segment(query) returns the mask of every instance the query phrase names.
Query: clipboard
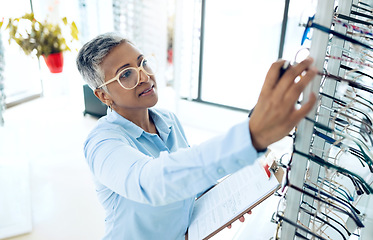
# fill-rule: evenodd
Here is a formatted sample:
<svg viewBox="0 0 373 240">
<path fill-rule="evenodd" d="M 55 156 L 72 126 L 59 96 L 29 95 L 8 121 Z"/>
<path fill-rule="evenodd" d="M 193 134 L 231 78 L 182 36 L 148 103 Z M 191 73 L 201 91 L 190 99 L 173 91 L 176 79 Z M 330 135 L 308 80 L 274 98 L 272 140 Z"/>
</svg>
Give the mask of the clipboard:
<svg viewBox="0 0 373 240">
<path fill-rule="evenodd" d="M 196 200 L 195 209 L 193 213 L 191 223 L 185 236 L 185 240 L 206 240 L 212 237 L 245 214 L 254 208 L 273 194 L 280 188 L 284 171 L 274 163 L 271 167 L 273 173 L 269 179 L 265 172 L 259 168 L 264 168 L 258 163 L 246 167 L 238 172 L 231 175 L 215 186 L 199 198 Z M 219 213 L 215 211 L 224 211 L 224 203 L 222 204 L 213 201 L 211 198 L 217 197 L 219 196 L 218 192 L 222 189 L 231 187 L 234 189 L 237 184 L 237 179 L 243 179 L 243 177 L 247 177 L 247 181 L 252 181 L 246 187 L 251 188 L 254 184 L 261 191 L 254 191 L 252 192 L 258 195 L 249 199 L 242 198 L 243 203 L 239 205 L 244 207 L 223 215 L 224 215 L 223 219 L 217 220 Z M 239 191 L 232 191 L 232 195 L 226 196 L 227 202 L 239 200 L 229 200 L 232 199 L 240 199 L 240 195 Z M 211 208 L 211 214 L 207 208 Z M 225 202 L 224 198 L 221 202 Z M 213 221 L 209 223 L 205 221 Z M 214 224 L 219 221 L 221 223 Z M 239 189 L 242 186 L 238 186 Z M 206 216 L 210 214 L 212 216 Z"/>
</svg>

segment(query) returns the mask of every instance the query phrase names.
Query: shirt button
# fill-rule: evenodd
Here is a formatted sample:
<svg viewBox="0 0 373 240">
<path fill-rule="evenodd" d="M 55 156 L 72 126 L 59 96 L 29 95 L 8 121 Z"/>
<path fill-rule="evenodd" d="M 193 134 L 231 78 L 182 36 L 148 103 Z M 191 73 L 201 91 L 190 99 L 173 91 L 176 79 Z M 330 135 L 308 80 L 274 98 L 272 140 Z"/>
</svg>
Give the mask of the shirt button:
<svg viewBox="0 0 373 240">
<path fill-rule="evenodd" d="M 242 159 L 239 159 L 238 162 L 241 166 L 245 166 L 246 165 L 246 161 Z"/>
<path fill-rule="evenodd" d="M 217 170 L 218 174 L 222 175 L 225 174 L 225 170 L 222 168 L 218 168 Z"/>
</svg>

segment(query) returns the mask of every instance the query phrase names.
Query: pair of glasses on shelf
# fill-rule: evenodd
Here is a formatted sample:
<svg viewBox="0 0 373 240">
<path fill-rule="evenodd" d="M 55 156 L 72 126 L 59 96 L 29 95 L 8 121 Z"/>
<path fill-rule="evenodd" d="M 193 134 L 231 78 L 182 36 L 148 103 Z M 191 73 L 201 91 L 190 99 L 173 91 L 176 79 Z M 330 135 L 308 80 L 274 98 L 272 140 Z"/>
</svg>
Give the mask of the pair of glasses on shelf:
<svg viewBox="0 0 373 240">
<path fill-rule="evenodd" d="M 314 28 L 328 34 L 331 34 L 336 37 L 354 44 L 361 46 L 370 50 L 373 50 L 373 47 L 367 44 L 350 37 L 347 36 L 343 34 L 330 29 L 330 28 L 323 26 L 314 22 L 314 17 L 316 16 L 311 16 L 313 17 L 309 17 L 307 24 L 305 26 L 305 31 L 304 31 L 301 43 L 301 45 L 303 45 L 306 39 L 310 39 L 310 29 L 313 28 Z"/>
<path fill-rule="evenodd" d="M 354 179 L 355 183 L 357 181 L 361 187 L 362 188 L 363 188 L 366 194 L 370 194 L 373 193 L 373 188 L 359 175 L 349 170 L 333 164 L 314 154 L 300 152 L 294 148 L 293 154 L 297 154 L 310 160 L 320 165 L 330 169 L 335 170 L 340 173 L 342 174 L 346 174 L 346 176 L 350 176 Z M 360 152 L 364 155 L 364 159 L 366 159 L 366 163 L 373 166 L 371 158 L 367 156 L 367 150 L 363 151 L 363 147 L 360 147 L 361 143 L 351 136 L 347 136 L 344 134 L 336 132 L 330 128 L 315 121 L 307 117 L 306 116 L 306 120 L 310 121 L 315 124 L 313 125 L 317 128 L 321 129 L 330 133 L 335 133 L 338 135 L 343 136 L 357 142 L 358 147 L 360 148 Z"/>
<path fill-rule="evenodd" d="M 284 182 L 285 189 L 291 188 L 299 192 L 304 196 L 308 197 L 319 204 L 323 205 L 328 209 L 328 213 L 333 212 L 338 212 L 348 216 L 353 219 L 357 227 L 365 227 L 356 213 L 356 209 L 352 208 L 349 204 L 319 189 L 314 188 L 308 185 L 304 185 L 303 188 L 291 184 L 289 180 L 289 176 L 290 166 L 288 166 L 284 177 L 285 181 Z M 275 239 L 279 239 L 278 236 L 279 229 L 282 222 L 286 222 L 296 228 L 296 235 L 300 237 L 298 230 L 302 231 L 318 239 L 331 239 L 322 231 L 313 232 L 310 227 L 306 226 L 299 221 L 293 221 L 289 219 L 284 216 L 284 212 L 277 209 L 277 210 L 272 217 L 272 221 L 279 224 L 275 235 Z M 345 234 L 350 235 L 352 234 L 342 223 L 337 223 L 345 229 L 346 233 L 343 233 L 330 223 L 330 221 L 326 221 L 319 216 L 318 212 L 322 215 L 327 215 L 321 211 L 319 211 L 316 208 L 312 208 L 316 211 L 311 214 L 314 216 L 314 221 L 317 221 L 334 229 L 345 239 Z M 311 212 L 301 206 L 300 210 L 304 211 L 306 214 L 310 214 Z M 280 201 L 286 199 L 286 191 L 283 191 L 283 196 Z M 321 235 L 326 235 L 326 238 Z M 305 203 L 304 199 L 302 202 Z"/>
<path fill-rule="evenodd" d="M 370 4 L 359 0 L 358 3 L 359 4 L 360 4 L 367 7 L 371 8 L 372 9 L 368 11 L 373 11 L 373 5 Z M 356 5 L 354 6 L 358 6 L 358 7 L 360 6 Z"/>
<path fill-rule="evenodd" d="M 358 146 L 359 149 L 361 153 L 364 157 L 365 161 L 368 165 L 373 165 L 373 160 L 372 154 L 369 147 L 364 144 L 361 140 L 353 136 L 346 134 L 342 132 L 336 131 L 327 126 L 323 125 L 316 121 L 307 117 L 305 119 L 313 123 L 315 128 L 323 130 L 331 134 L 335 134 L 335 135 L 351 141 Z M 369 189 L 371 189 L 370 193 L 373 193 L 373 189 L 368 185 L 370 184 L 365 184 L 369 186 Z M 359 177 L 362 181 L 361 177 Z"/>
<path fill-rule="evenodd" d="M 333 165 L 333 169 L 338 171 L 344 172 L 351 175 L 355 178 L 359 178 L 359 181 L 365 182 L 362 178 L 356 174 L 330 163 L 325 161 L 321 158 L 317 157 L 316 155 L 306 154 L 296 150 L 295 145 L 293 145 L 293 152 L 288 162 L 284 163 L 282 159 L 280 159 L 279 165 L 286 169 L 283 179 L 282 188 L 282 194 L 286 196 L 287 189 L 290 187 L 305 195 L 330 206 L 334 207 L 338 210 L 346 214 L 352 218 L 355 222 L 358 227 L 364 227 L 356 212 L 356 209 L 349 204 L 348 201 L 344 201 L 313 187 L 307 184 L 303 184 L 303 188 L 299 187 L 295 185 L 290 182 L 289 174 L 290 172 L 294 154 L 298 154 L 301 156 L 305 157 L 310 160 L 317 159 L 316 163 L 321 165 L 329 167 Z M 331 200 L 343 206 L 350 211 L 347 211 L 341 207 L 331 204 L 330 201 Z M 293 137 L 294 141 L 295 139 L 296 131 Z M 325 165 L 319 163 L 323 163 L 328 163 Z M 371 189 L 371 190 L 373 194 L 373 189 Z M 306 189 L 311 191 L 304 190 Z"/>
<path fill-rule="evenodd" d="M 341 63 L 340 68 L 344 69 L 348 71 L 348 74 L 355 74 L 360 75 L 355 78 L 363 77 L 361 76 L 369 78 L 372 80 L 373 80 L 373 76 L 370 75 L 366 73 L 359 70 L 360 69 L 350 67 L 343 64 L 342 65 Z"/>
<path fill-rule="evenodd" d="M 338 130 L 345 133 L 349 130 L 356 133 L 362 138 L 364 143 L 373 146 L 373 141 L 372 137 L 373 133 L 373 128 L 371 123 L 368 119 L 357 116 L 356 112 L 365 114 L 362 116 L 370 116 L 361 111 L 358 109 L 350 107 L 338 108 L 330 108 L 321 104 L 320 105 L 320 109 L 324 109 L 330 112 L 329 118 L 332 123 L 337 126 L 342 128 Z"/>
<path fill-rule="evenodd" d="M 352 7 L 357 9 L 365 11 L 371 14 L 373 13 L 373 8 L 365 5 L 361 6 L 357 5 L 360 3 L 356 4 L 352 3 Z"/>
<path fill-rule="evenodd" d="M 373 32 L 369 29 L 362 28 L 357 26 L 341 20 L 336 17 L 334 17 L 333 22 L 335 24 L 337 24 L 346 28 L 349 30 L 353 30 L 351 31 L 361 34 L 363 36 L 368 36 L 373 37 Z"/>
<path fill-rule="evenodd" d="M 302 201 L 300 207 L 304 209 L 308 209 L 308 211 L 315 215 L 315 214 L 319 214 L 320 215 L 325 219 L 327 223 L 332 224 L 332 223 L 340 227 L 346 232 L 347 236 L 349 236 L 353 235 L 359 237 L 359 235 L 351 232 L 351 231 L 347 230 L 349 229 L 345 226 L 347 225 L 345 221 L 337 215 L 335 215 L 335 218 L 331 216 L 333 212 L 329 212 L 329 214 L 324 213 L 316 210 L 318 209 L 316 208 L 307 202 L 306 201 Z M 339 231 L 338 231 L 341 235 L 346 236 Z M 338 220 L 336 219 L 337 217 L 338 219 Z"/>
<path fill-rule="evenodd" d="M 340 49 L 342 52 L 342 57 L 349 61 L 344 61 L 342 62 L 353 63 L 357 65 L 362 65 L 362 67 L 368 67 L 372 68 L 371 64 L 373 63 L 373 55 L 370 51 L 363 48 L 358 49 L 354 48 L 351 46 L 345 46 L 343 47 L 333 43 L 334 42 L 330 41 L 327 50 L 327 55 L 330 56 L 330 53 L 332 49 Z"/>
<path fill-rule="evenodd" d="M 364 115 L 369 117 L 370 116 L 361 111 L 355 108 L 348 107 L 340 108 L 334 109 L 336 108 L 330 108 L 323 105 L 319 106 L 324 109 L 335 115 L 331 115 L 331 119 L 338 119 L 336 118 L 342 119 L 339 117 L 343 117 L 342 121 L 347 123 L 348 125 L 357 126 L 352 123 L 357 123 L 362 126 L 357 128 L 359 128 L 361 132 L 367 133 L 368 135 L 373 134 L 373 128 L 369 119 L 365 120 L 358 117 L 357 114 L 353 115 L 352 116 L 352 112 L 348 112 L 348 110 L 354 110 L 354 113 L 358 112 L 359 113 L 363 113 Z"/>
<path fill-rule="evenodd" d="M 319 137 L 326 141 L 328 143 L 332 145 L 341 149 L 347 149 L 348 152 L 356 157 L 362 165 L 364 168 L 366 164 L 368 165 L 371 172 L 373 172 L 373 170 L 372 166 L 366 163 L 367 162 L 367 158 L 366 160 L 365 157 L 361 152 L 361 151 L 355 148 L 346 145 L 341 142 L 336 143 L 338 142 L 334 138 L 330 137 L 325 134 L 321 132 L 316 129 L 314 129 L 314 135 Z"/>
<path fill-rule="evenodd" d="M 369 27 L 373 26 L 373 23 L 368 21 L 363 20 L 356 18 L 355 18 L 342 14 L 335 13 L 334 16 L 340 19 L 346 20 L 351 22 L 364 25 L 368 27 Z"/>
<path fill-rule="evenodd" d="M 357 107 L 353 107 L 355 102 L 354 101 L 349 103 L 347 103 L 347 102 L 322 92 L 320 92 L 320 95 L 323 97 L 329 98 L 329 99 L 333 100 L 333 102 L 342 107 L 346 108 L 346 110 L 350 110 L 355 113 L 358 114 L 362 115 L 367 122 L 370 126 L 373 126 L 373 119 L 367 113 L 362 110 L 358 109 Z M 372 110 L 373 112 L 373 109 L 369 109 Z"/>
<path fill-rule="evenodd" d="M 285 179 L 285 186 L 289 187 L 301 193 L 305 196 L 311 197 L 314 200 L 327 206 L 332 208 L 337 211 L 351 217 L 355 223 L 357 227 L 365 227 L 355 210 L 348 202 L 342 200 L 330 195 L 319 189 L 314 188 L 311 186 L 305 184 L 304 186 L 306 189 L 296 186 L 289 182 L 288 171 L 286 171 Z M 334 165 L 326 161 L 319 157 L 308 154 L 303 153 L 295 149 L 292 154 L 297 154 L 310 160 L 320 165 L 328 168 L 332 168 L 338 171 L 345 172 L 347 171 L 351 175 L 352 172 Z"/>
<path fill-rule="evenodd" d="M 341 174 L 345 176 L 350 180 L 351 180 L 353 185 L 357 191 L 357 194 L 360 195 L 364 193 L 368 194 L 373 193 L 373 189 L 370 186 L 370 185 L 366 183 L 364 179 L 357 174 L 324 160 L 316 155 L 311 153 L 307 154 L 300 152 L 294 148 L 296 147 L 294 145 L 293 148 L 293 153 L 291 157 L 289 162 L 285 164 L 281 157 L 279 164 L 281 166 L 285 168 L 286 168 L 286 173 L 288 174 L 290 170 L 291 166 L 291 164 L 294 153 L 302 156 L 307 158 L 312 161 L 322 166 L 335 170 Z M 288 175 L 284 175 L 286 176 L 283 183 L 282 192 L 285 192 L 285 189 L 288 184 L 289 178 L 288 180 Z"/>
<path fill-rule="evenodd" d="M 355 81 L 338 76 L 328 73 L 318 72 L 318 75 L 325 77 L 325 79 L 331 79 L 335 80 L 339 82 L 343 82 L 348 84 L 350 86 L 354 88 L 359 89 L 363 91 L 367 92 L 371 94 L 373 94 L 373 88 L 371 87 Z"/>
<path fill-rule="evenodd" d="M 270 239 L 276 240 L 280 240 L 280 230 L 284 222 L 287 223 L 292 226 L 295 227 L 295 236 L 301 239 L 306 239 L 308 240 L 307 236 L 303 235 L 298 231 L 301 231 L 308 234 L 312 236 L 311 240 L 312 239 L 326 240 L 331 238 L 330 237 L 326 235 L 327 238 L 324 237 L 314 232 L 308 227 L 303 224 L 299 221 L 293 221 L 284 216 L 284 211 L 280 210 L 280 206 L 285 204 L 285 196 L 283 196 L 279 201 L 276 212 L 273 213 L 271 220 L 271 222 L 276 223 L 277 225 L 275 233 L 275 236 Z"/>
<path fill-rule="evenodd" d="M 348 201 L 352 202 L 356 199 L 355 198 L 351 193 L 348 188 L 347 188 L 343 185 L 333 180 L 326 178 L 327 177 L 322 178 L 319 176 L 318 175 L 317 183 L 322 185 L 323 186 L 324 186 L 337 194 L 338 194 L 343 197 Z"/>
<path fill-rule="evenodd" d="M 332 59 L 341 61 L 351 63 L 353 63 L 364 66 L 371 68 L 373 68 L 373 64 L 371 64 L 365 61 L 362 61 L 358 59 L 350 57 L 351 56 L 344 55 L 341 57 L 329 55 L 325 55 L 326 59 Z"/>
</svg>

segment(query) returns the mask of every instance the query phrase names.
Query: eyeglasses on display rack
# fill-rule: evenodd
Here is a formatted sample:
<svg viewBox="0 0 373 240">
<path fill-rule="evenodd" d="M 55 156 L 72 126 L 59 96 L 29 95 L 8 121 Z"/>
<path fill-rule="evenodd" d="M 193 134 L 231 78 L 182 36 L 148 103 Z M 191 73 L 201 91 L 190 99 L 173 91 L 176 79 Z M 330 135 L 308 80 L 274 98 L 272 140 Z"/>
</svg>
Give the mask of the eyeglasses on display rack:
<svg viewBox="0 0 373 240">
<path fill-rule="evenodd" d="M 329 55 L 326 55 L 326 58 L 329 59 L 333 59 L 345 62 L 355 63 L 356 64 L 369 67 L 372 68 L 373 68 L 373 64 L 371 64 L 358 60 L 355 59 L 351 57 L 346 56 L 342 57 L 333 56 Z"/>
<path fill-rule="evenodd" d="M 371 15 L 370 15 L 363 13 L 353 10 L 352 9 L 350 13 L 357 16 L 363 17 L 368 19 L 373 20 L 373 16 Z"/>
<path fill-rule="evenodd" d="M 358 1 L 358 5 L 359 4 L 372 8 L 373 8 L 373 6 L 369 4 L 362 1 Z"/>
<path fill-rule="evenodd" d="M 373 94 L 373 88 L 370 87 L 354 81 L 349 79 L 343 78 L 342 77 L 327 73 L 318 72 L 318 75 L 326 77 L 327 79 L 331 79 L 335 80 L 339 82 L 344 82 L 348 83 L 348 85 L 354 88 L 356 88 L 367 92 Z"/>
<path fill-rule="evenodd" d="M 348 151 L 350 153 L 356 157 L 358 157 L 357 158 L 363 166 L 364 167 L 365 167 L 364 162 L 368 161 L 365 159 L 363 154 L 358 150 L 350 146 L 346 146 L 340 142 L 339 143 L 335 143 L 338 142 L 334 139 L 326 135 L 315 129 L 314 128 L 314 132 L 315 136 L 317 136 L 323 139 L 330 144 L 331 144 L 334 146 L 341 148 L 346 148 Z M 369 167 L 370 171 L 373 172 L 372 167 Z M 368 166 L 372 166 L 370 165 L 368 164 Z"/>
<path fill-rule="evenodd" d="M 306 39 L 310 39 L 309 35 L 310 33 L 310 29 L 313 28 L 314 28 L 328 34 L 332 34 L 334 36 L 349 42 L 366 48 L 370 50 L 373 50 L 373 47 L 372 47 L 369 45 L 359 41 L 353 38 L 347 36 L 343 34 L 330 29 L 330 28 L 314 23 L 314 16 L 310 17 L 309 18 L 307 24 L 306 24 L 304 33 L 302 38 L 301 45 L 303 45 Z"/>
<path fill-rule="evenodd" d="M 336 103 L 344 108 L 331 109 L 323 105 L 319 106 L 330 111 L 336 115 L 330 117 L 333 122 L 338 126 L 342 127 L 342 131 L 347 129 L 356 133 L 360 135 L 365 142 L 371 141 L 369 145 L 373 147 L 373 140 L 371 136 L 373 133 L 373 127 L 371 118 L 368 114 L 361 110 L 356 107 L 351 107 L 357 102 L 354 100 L 348 104 L 341 100 L 324 93 L 320 92 L 320 96 L 325 97 L 332 99 L 334 103 Z M 341 118 L 337 116 L 341 116 L 345 118 L 345 120 Z M 362 115 L 364 117 L 358 117 L 358 115 Z M 358 125 L 354 124 L 354 122 L 360 124 Z M 355 127 L 358 131 L 354 130 Z M 361 105 L 364 106 L 366 105 Z"/>
<path fill-rule="evenodd" d="M 344 202 L 350 206 L 357 214 L 361 214 L 361 212 L 352 204 L 353 200 L 352 202 L 348 196 L 347 196 L 342 192 L 337 189 L 331 187 L 326 184 L 324 184 L 324 179 L 318 180 L 317 183 L 312 182 L 310 179 L 306 179 L 306 182 L 303 187 L 306 188 L 311 185 L 319 191 L 322 191 L 329 195 L 334 197 Z M 320 195 L 320 193 L 319 192 L 315 192 L 316 195 Z"/>
<path fill-rule="evenodd" d="M 351 135 L 354 133 L 360 136 L 363 142 L 368 144 L 368 139 L 371 147 L 373 145 L 373 141 L 372 137 L 370 137 L 369 133 L 364 130 L 364 128 L 361 128 L 361 127 L 354 124 L 352 124 L 340 118 L 330 118 L 330 121 L 333 121 L 333 123 L 335 126 L 336 131 L 343 132 L 344 132 L 349 135 Z M 368 161 L 364 159 L 365 155 L 362 154 L 360 150 L 359 155 L 362 155 L 362 158 L 358 158 L 366 161 Z"/>
<path fill-rule="evenodd" d="M 325 197 L 326 199 L 330 199 L 334 201 L 335 203 L 339 203 L 339 205 L 342 205 L 347 208 L 353 211 L 357 214 L 358 214 L 362 213 L 354 206 L 348 201 L 337 196 L 333 196 L 322 190 L 311 186 L 307 183 L 304 183 L 303 187 L 310 190 L 314 192 L 315 194 L 316 195 L 321 197 L 321 195 Z"/>
<path fill-rule="evenodd" d="M 331 216 L 330 215 L 332 214 L 326 214 L 320 211 L 317 213 L 319 213 L 328 220 L 328 222 L 334 221 L 333 222 L 341 227 L 345 232 L 346 230 L 347 235 L 350 236 L 352 235 L 359 236 L 358 234 L 352 233 L 348 230 L 346 226 L 346 222 L 341 218 L 337 215 L 335 216 L 339 219 L 337 220 Z M 304 205 L 310 209 L 314 211 L 317 211 L 317 209 L 313 206 L 307 202 L 303 201 L 302 200 L 301 207 Z M 331 221 L 329 221 L 330 219 Z"/>
<path fill-rule="evenodd" d="M 371 111 L 373 111 L 373 102 L 372 102 L 368 99 L 367 99 L 359 94 L 355 91 L 352 91 L 348 89 L 346 90 L 346 94 L 344 94 L 344 98 L 345 97 L 352 101 L 362 105 L 363 106 L 367 108 Z"/>
<path fill-rule="evenodd" d="M 355 108 L 349 107 L 347 107 L 343 109 L 339 108 L 335 109 L 330 108 L 323 105 L 320 105 L 320 107 L 329 111 L 335 115 L 333 116 L 332 114 L 331 118 L 334 119 L 338 117 L 339 116 L 343 117 L 348 123 L 355 122 L 361 125 L 361 127 L 358 127 L 361 131 L 367 133 L 369 136 L 369 134 L 373 134 L 373 128 L 371 123 L 369 119 L 365 120 L 358 117 L 357 118 L 356 114 L 353 117 L 352 114 L 348 113 L 349 110 L 354 110 L 354 113 L 358 113 L 362 112 L 361 111 Z M 367 114 L 363 113 L 365 114 L 364 116 Z M 355 126 L 352 124 L 351 124 L 351 125 Z"/>
<path fill-rule="evenodd" d="M 320 165 L 328 168 L 333 169 L 342 174 L 347 174 L 353 178 L 355 180 L 359 182 L 367 192 L 365 193 L 369 194 L 373 193 L 373 190 L 371 186 L 360 176 L 346 169 L 335 165 L 321 158 L 316 155 L 312 155 L 300 152 L 301 151 L 296 150 L 295 149 L 293 153 L 294 153 L 304 157 Z"/>
<path fill-rule="evenodd" d="M 330 200 L 336 201 L 337 200 L 333 197 L 329 195 L 328 196 L 330 199 L 325 199 L 311 192 L 310 192 L 290 183 L 289 178 L 289 174 L 291 167 L 290 168 L 292 159 L 289 164 L 286 168 L 286 169 L 284 177 L 283 187 L 282 188 L 284 193 L 283 194 L 287 191 L 288 188 L 291 188 L 301 193 L 306 196 L 310 197 L 314 200 L 324 204 L 327 206 L 332 208 L 339 212 L 345 214 L 353 219 L 357 227 L 364 227 L 364 225 L 359 218 L 354 210 L 347 205 L 338 200 L 337 202 L 340 204 L 344 205 L 344 206 L 351 211 L 349 211 L 335 204 L 331 201 Z M 298 154 L 309 159 L 311 159 L 308 157 L 313 157 L 306 154 L 302 153 L 294 149 L 292 154 Z"/>
<path fill-rule="evenodd" d="M 314 158 L 313 156 L 306 154 L 300 152 L 296 150 L 295 145 L 293 145 L 293 153 L 287 163 L 284 163 L 283 158 L 280 159 L 279 165 L 285 168 L 285 173 L 283 178 L 282 189 L 281 187 L 283 196 L 285 196 L 288 188 L 292 188 L 300 192 L 305 195 L 310 197 L 335 209 L 351 217 L 355 222 L 358 227 L 362 227 L 364 226 L 354 210 L 350 205 L 343 201 L 336 198 L 325 193 L 321 193 L 328 198 L 328 200 L 324 199 L 317 195 L 321 194 L 316 195 L 290 183 L 289 178 L 289 173 L 291 169 L 292 162 L 294 154 L 298 154 L 304 157 L 309 158 Z M 343 171 L 346 170 L 325 161 L 321 159 L 322 162 L 329 163 L 321 166 L 333 165 L 334 169 Z M 351 211 L 347 211 L 339 206 L 331 203 L 330 199 L 343 205 Z M 365 181 L 361 177 L 347 170 L 344 172 L 349 173 L 360 180 Z M 292 136 L 295 144 L 296 133 L 295 132 Z M 310 186 L 305 186 L 310 189 L 315 190 Z M 320 159 L 316 162 L 320 164 Z M 373 189 L 372 190 L 373 193 Z"/>
<path fill-rule="evenodd" d="M 373 160 L 372 154 L 370 151 L 369 147 L 364 144 L 361 140 L 353 136 L 336 131 L 318 122 L 307 117 L 305 119 L 308 121 L 312 122 L 314 125 L 314 127 L 321 129 L 329 133 L 338 135 L 339 136 L 350 140 L 356 144 L 360 150 L 360 151 L 364 156 L 364 158 L 369 165 L 373 165 L 373 163 L 372 158 Z M 371 193 L 373 193 L 373 188 L 372 188 L 367 184 L 369 187 Z M 359 178 L 364 181 L 359 175 L 358 178 Z"/>
<path fill-rule="evenodd" d="M 368 26 L 368 27 L 373 26 L 373 23 L 371 22 L 366 21 L 355 18 L 342 14 L 340 14 L 336 13 L 335 16 L 336 17 L 340 19 L 346 20 L 349 21 L 360 24 Z"/>
<path fill-rule="evenodd" d="M 299 230 L 311 235 L 314 239 L 326 240 L 327 239 L 313 232 L 305 226 L 303 226 L 285 217 L 283 211 L 279 209 L 279 206 L 285 201 L 285 197 L 281 197 L 281 198 L 278 204 L 276 212 L 273 213 L 271 220 L 271 222 L 276 223 L 277 223 L 277 226 L 274 238 L 270 238 L 276 240 L 280 240 L 279 233 L 283 222 L 285 222 L 291 225 L 296 228 L 295 235 L 296 236 L 301 239 L 305 239 L 310 240 L 307 237 L 299 233 L 298 230 Z"/>
<path fill-rule="evenodd" d="M 331 189 L 337 193 L 344 197 L 349 201 L 353 202 L 355 200 L 354 196 L 350 193 L 350 191 L 341 184 L 336 183 L 336 182 L 331 180 L 325 177 L 323 178 L 322 179 L 319 175 L 317 181 L 317 182 L 321 184 L 326 186 L 326 187 Z M 336 185 L 337 184 L 339 185 Z"/>
<path fill-rule="evenodd" d="M 327 199 L 332 200 L 336 203 L 339 203 L 339 205 L 342 205 L 350 210 L 355 212 L 356 214 L 360 214 L 360 211 L 354 206 L 350 203 L 349 199 L 346 200 L 338 196 L 334 195 L 334 196 L 329 193 L 326 192 L 321 190 L 321 188 L 317 188 L 313 187 L 307 183 L 305 183 L 304 182 L 303 187 L 314 192 L 314 194 L 315 194 L 320 197 L 322 196 L 326 198 Z M 309 183 L 311 183 L 317 186 L 319 186 L 318 185 L 311 182 Z M 295 153 L 299 153 L 299 152 L 295 150 Z M 287 171 L 289 170 L 291 169 L 287 169 Z M 286 178 L 288 177 L 287 175 Z M 286 183 L 285 184 L 286 186 Z"/>
<path fill-rule="evenodd" d="M 348 29 L 352 29 L 354 31 L 363 35 L 372 36 L 373 36 L 373 32 L 372 31 L 368 29 L 364 29 L 362 28 L 346 22 L 342 21 L 339 19 L 335 17 L 333 20 L 333 23 L 335 23 L 344 27 Z"/>
<path fill-rule="evenodd" d="M 300 210 L 302 211 L 311 217 L 315 219 L 314 221 L 316 222 L 316 220 L 319 221 L 321 225 L 327 225 L 327 226 L 332 228 L 333 229 L 341 236 L 343 240 L 347 240 L 347 239 L 343 233 L 335 226 L 333 225 L 329 222 L 325 220 L 319 216 L 318 216 L 317 212 L 312 212 L 301 206 L 300 205 Z"/>
<path fill-rule="evenodd" d="M 357 69 L 355 69 L 351 67 L 341 64 L 340 66 L 341 68 L 346 70 L 352 73 L 359 74 L 360 76 L 364 76 L 369 78 L 373 80 L 373 76 L 372 76 Z"/>
<path fill-rule="evenodd" d="M 131 67 L 125 68 L 119 71 L 116 76 L 98 87 L 99 88 L 101 88 L 115 81 L 117 81 L 120 85 L 122 87 L 125 89 L 130 90 L 134 88 L 139 84 L 140 80 L 140 70 L 148 76 L 153 76 L 155 71 L 156 71 L 156 62 L 153 55 L 148 57 L 144 57 L 141 61 L 139 67 Z"/>
<path fill-rule="evenodd" d="M 373 121 L 369 115 L 363 111 L 359 109 L 352 107 L 351 103 L 348 103 L 344 101 L 329 95 L 322 92 L 320 92 L 320 95 L 328 98 L 333 100 L 333 102 L 343 107 L 347 110 L 350 110 L 356 113 L 363 115 L 365 120 L 371 125 L 369 126 L 373 126 Z"/>
<path fill-rule="evenodd" d="M 327 49 L 327 53 L 326 57 L 329 59 L 330 54 L 330 50 L 333 49 L 338 49 L 342 50 L 342 55 L 340 58 L 348 60 L 349 61 L 345 61 L 341 60 L 341 61 L 346 62 L 350 62 L 358 65 L 359 68 L 368 67 L 372 68 L 373 60 L 373 53 L 369 50 L 362 48 L 358 49 L 354 49 L 352 46 L 348 47 L 348 46 L 342 47 L 330 41 Z M 334 59 L 332 58 L 337 56 L 334 56 L 330 59 Z M 347 47 L 349 48 L 348 50 Z"/>
<path fill-rule="evenodd" d="M 331 109 L 323 105 L 320 105 L 320 107 L 327 110 L 331 112 L 330 119 L 330 121 L 340 127 L 341 127 L 341 129 L 335 128 L 337 130 L 341 132 L 345 132 L 349 133 L 349 131 L 352 131 L 357 133 L 361 136 L 364 141 L 361 142 L 365 144 L 366 146 L 369 138 L 371 144 L 372 143 L 371 136 L 373 133 L 373 129 L 369 122 L 346 113 L 346 112 L 341 111 L 333 109 Z M 356 130 L 352 129 L 354 128 L 358 129 Z M 369 148 L 368 145 L 367 148 Z M 333 113 L 334 115 L 331 114 Z"/>
<path fill-rule="evenodd" d="M 364 193 L 368 195 L 370 194 L 369 191 L 362 182 L 358 181 L 357 179 L 350 175 L 343 172 L 341 172 L 339 173 L 350 179 L 355 188 L 357 195 L 363 195 Z"/>
<path fill-rule="evenodd" d="M 360 6 L 353 3 L 352 2 L 352 7 L 354 7 L 368 12 L 373 13 L 373 9 L 369 9 L 365 7 Z"/>
</svg>

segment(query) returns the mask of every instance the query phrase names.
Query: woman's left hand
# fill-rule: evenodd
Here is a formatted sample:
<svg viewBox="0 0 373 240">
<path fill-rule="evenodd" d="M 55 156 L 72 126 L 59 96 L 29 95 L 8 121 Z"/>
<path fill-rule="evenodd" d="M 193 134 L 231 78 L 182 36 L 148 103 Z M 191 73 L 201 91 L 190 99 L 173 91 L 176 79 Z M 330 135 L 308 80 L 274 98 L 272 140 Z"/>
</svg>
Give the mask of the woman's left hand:
<svg viewBox="0 0 373 240">
<path fill-rule="evenodd" d="M 245 218 L 243 214 L 239 219 L 240 222 L 244 222 L 245 220 Z M 226 227 L 229 229 L 231 229 L 232 225 L 231 224 Z M 247 213 L 250 214 L 252 213 L 251 210 Z"/>
</svg>

